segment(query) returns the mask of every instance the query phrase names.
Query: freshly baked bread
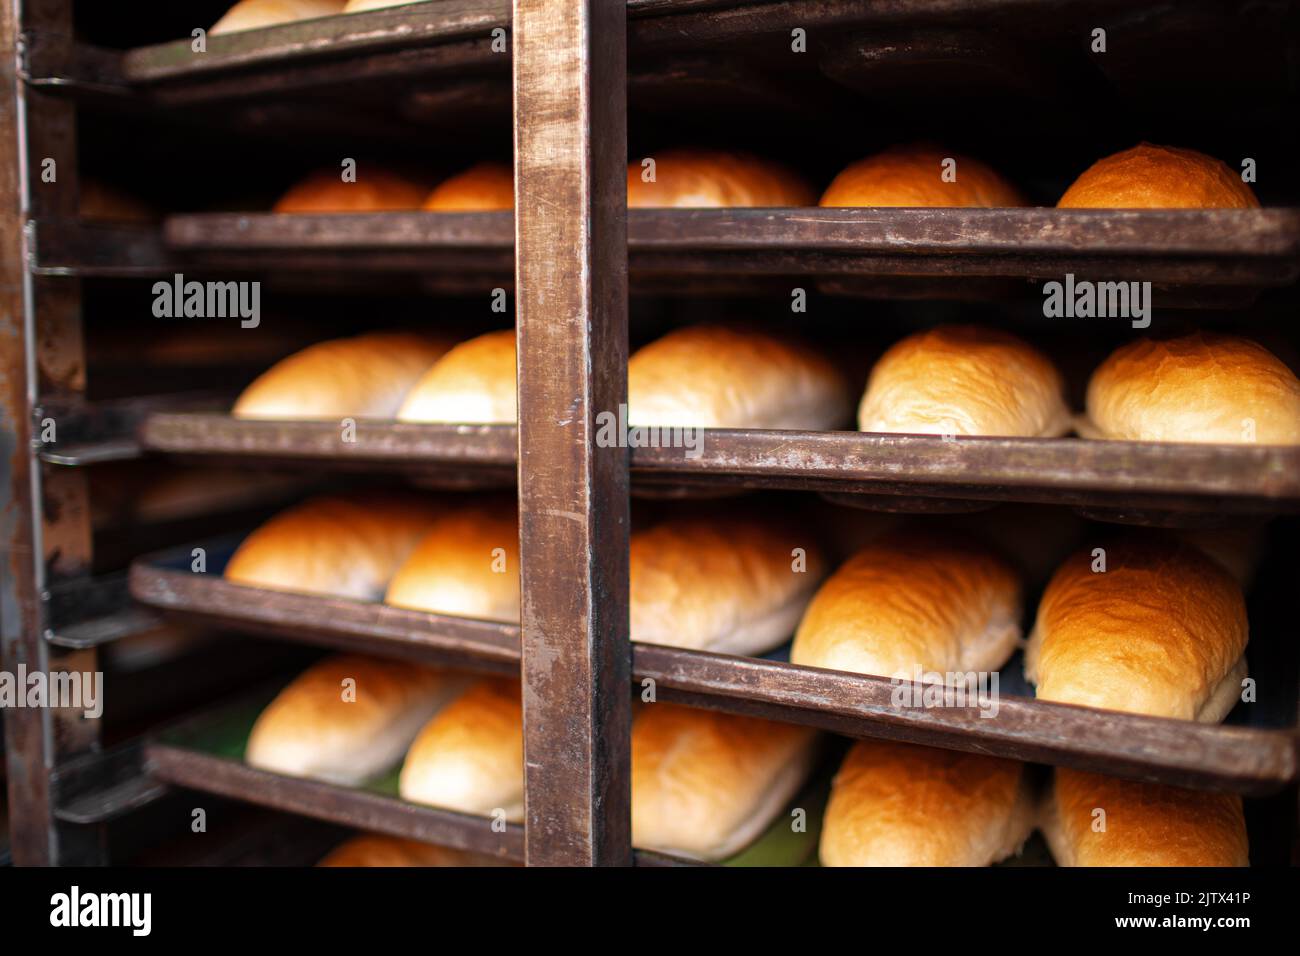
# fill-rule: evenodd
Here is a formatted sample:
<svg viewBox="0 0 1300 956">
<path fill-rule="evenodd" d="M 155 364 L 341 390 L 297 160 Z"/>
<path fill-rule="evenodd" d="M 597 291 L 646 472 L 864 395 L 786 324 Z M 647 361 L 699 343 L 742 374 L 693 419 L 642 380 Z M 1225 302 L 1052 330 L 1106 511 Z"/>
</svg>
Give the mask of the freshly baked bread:
<svg viewBox="0 0 1300 956">
<path fill-rule="evenodd" d="M 406 395 L 425 372 L 451 347 L 451 343 L 435 337 L 401 332 L 377 332 L 317 343 L 285 358 L 266 371 L 243 391 L 231 412 L 237 418 L 304 420 L 339 420 L 345 417 L 391 419 L 401 406 Z"/>
<path fill-rule="evenodd" d="M 1057 767 L 1051 792 L 1047 795 L 1039 823 L 1058 866 L 1190 867 L 1195 866 L 1243 867 L 1249 865 L 1249 849 L 1241 798 L 1235 794 L 1196 791 L 1099 775 Z"/>
<path fill-rule="evenodd" d="M 1000 668 L 1013 653 L 1021 636 L 1021 587 L 1012 569 L 1000 558 L 971 540 L 903 529 L 887 534 L 860 551 L 831 576 L 813 598 L 798 629 L 791 653 L 792 663 L 879 676 L 913 679 L 917 671 L 942 674 L 992 671 Z"/>
<path fill-rule="evenodd" d="M 865 740 L 853 744 L 835 777 L 824 817 L 819 856 L 823 866 L 986 866 L 1016 854 L 1034 827 L 1036 810 L 1034 794 L 1023 764 L 1011 760 L 887 741 Z"/>
<path fill-rule="evenodd" d="M 408 753 L 399 778 L 402 799 L 475 815 L 491 815 L 501 810 L 509 822 L 523 819 L 524 783 L 522 711 L 518 681 L 504 679 L 487 679 L 475 683 L 423 727 Z"/>
<path fill-rule="evenodd" d="M 513 210 L 513 170 L 503 163 L 483 162 L 449 178 L 437 186 L 424 202 L 423 209 L 430 211 L 455 211 L 459 212 Z"/>
<path fill-rule="evenodd" d="M 344 13 L 354 13 L 383 8 L 402 5 L 408 5 L 415 2 L 422 2 L 422 0 L 348 0 Z"/>
<path fill-rule="evenodd" d="M 632 839 L 634 846 L 690 859 L 716 861 L 733 856 L 759 836 L 785 808 L 807 778 L 816 754 L 816 733 L 810 729 L 746 717 L 655 702 L 642 708 L 632 727 Z"/>
<path fill-rule="evenodd" d="M 353 213 L 419 210 L 429 192 L 427 186 L 393 172 L 367 167 L 359 168 L 355 182 L 343 182 L 340 169 L 317 171 L 290 188 L 273 207 L 273 212 L 281 214 L 308 214 Z"/>
<path fill-rule="evenodd" d="M 845 380 L 825 358 L 801 345 L 759 332 L 709 325 L 680 328 L 635 351 L 628 364 L 628 416 L 632 424 L 648 425 L 785 429 L 829 429 L 841 425 L 849 415 L 849 396 Z"/>
<path fill-rule="evenodd" d="M 1019 191 L 988 166 L 975 159 L 947 152 L 936 146 L 916 144 L 894 147 L 851 164 L 836 176 L 821 198 L 820 205 L 826 207 L 1015 207 L 1029 205 Z M 955 179 L 949 182 L 944 179 L 944 159 L 955 160 Z"/>
<path fill-rule="evenodd" d="M 516 338 L 514 330 L 503 330 L 486 334 L 464 342 L 452 349 L 429 369 L 410 390 L 396 416 L 401 421 L 487 424 L 516 422 L 517 416 L 516 373 Z"/>
<path fill-rule="evenodd" d="M 775 521 L 739 516 L 709 518 L 673 518 L 631 536 L 630 629 L 632 641 L 742 655 L 761 654 L 789 640 L 812 594 L 828 571 L 824 554 L 809 534 Z"/>
<path fill-rule="evenodd" d="M 1075 180 L 1058 202 L 1058 208 L 1258 208 L 1260 204 L 1249 186 L 1222 161 L 1195 151 L 1143 143 L 1130 149 L 1098 160 Z"/>
<path fill-rule="evenodd" d="M 627 203 L 629 208 L 693 208 L 806 206 L 814 204 L 815 194 L 802 179 L 782 165 L 741 153 L 696 149 L 669 149 L 646 158 L 654 159 L 654 182 L 645 182 L 643 160 L 636 160 L 628 164 L 628 190 Z"/>
<path fill-rule="evenodd" d="M 419 498 L 386 494 L 381 497 L 320 496 L 288 509 L 266 522 L 245 539 L 225 566 L 224 577 L 231 582 L 267 589 L 318 593 L 364 600 L 378 600 L 390 580 L 431 527 L 438 510 Z"/>
<path fill-rule="evenodd" d="M 343 12 L 345 0 L 240 0 L 225 13 L 208 31 L 210 36 L 261 28 L 301 20 L 330 16 Z"/>
<path fill-rule="evenodd" d="M 859 428 L 863 432 L 1041 437 L 1058 437 L 1071 429 L 1071 415 L 1064 398 L 1062 380 L 1052 363 L 1041 353 L 1013 335 L 995 329 L 975 326 L 942 326 L 909 336 L 890 347 L 875 364 L 858 410 Z"/>
<path fill-rule="evenodd" d="M 244 758 L 250 765 L 275 772 L 349 785 L 359 784 L 396 765 L 422 725 L 465 686 L 462 676 L 410 663 L 347 654 L 331 656 L 313 666 L 288 685 L 259 716 L 249 737 Z"/>
<path fill-rule="evenodd" d="M 456 867 L 507 866 L 514 864 L 471 852 L 378 834 L 362 834 L 346 841 L 335 848 L 316 865 L 320 867 Z"/>
<path fill-rule="evenodd" d="M 514 504 L 504 503 L 498 507 L 466 507 L 447 514 L 433 522 L 428 531 L 392 579 L 384 599 L 390 605 L 487 620 L 519 622 L 520 607 L 519 529 Z"/>
<path fill-rule="evenodd" d="M 1290 445 L 1300 444 L 1300 380 L 1285 364 L 1256 342 L 1234 336 L 1199 332 L 1167 340 L 1142 339 L 1124 346 L 1112 353 L 1093 373 L 1087 391 L 1087 420 L 1079 423 L 1079 431 L 1087 437 L 1127 440 Z"/>
<path fill-rule="evenodd" d="M 1058 569 L 1043 595 L 1025 658 L 1026 677 L 1037 686 L 1037 699 L 1210 723 L 1221 721 L 1237 702 L 1246 672 L 1244 653 L 1248 638 L 1246 607 L 1240 588 L 1227 570 L 1195 547 L 1172 539 L 1133 536 L 1107 542 L 1104 549 L 1105 572 L 1092 570 L 1100 561 L 1089 547 L 1077 552 Z"/>
</svg>

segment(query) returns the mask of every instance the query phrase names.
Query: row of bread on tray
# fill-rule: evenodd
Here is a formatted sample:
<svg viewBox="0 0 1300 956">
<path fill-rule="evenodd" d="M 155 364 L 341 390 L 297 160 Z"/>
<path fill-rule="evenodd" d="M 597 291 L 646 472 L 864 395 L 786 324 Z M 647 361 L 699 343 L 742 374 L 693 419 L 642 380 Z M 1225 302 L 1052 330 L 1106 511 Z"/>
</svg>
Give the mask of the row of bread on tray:
<svg viewBox="0 0 1300 956">
<path fill-rule="evenodd" d="M 819 197 L 801 177 L 783 165 L 740 152 L 694 148 L 671 148 L 628 164 L 627 173 L 628 208 L 837 207 L 841 208 L 932 207 L 1009 208 L 1031 206 L 1019 190 L 981 161 L 923 143 L 894 146 L 853 163 L 840 172 Z M 423 178 L 366 163 L 345 179 L 341 170 L 317 170 L 291 187 L 274 205 L 272 212 L 290 214 L 362 213 L 419 210 L 442 212 L 482 212 L 512 210 L 514 203 L 513 171 L 505 163 L 481 162 L 430 187 Z M 1194 151 L 1145 143 L 1098 161 L 1075 181 L 1057 202 L 1057 208 L 1257 208 L 1259 204 L 1250 187 L 1219 160 Z"/>
<path fill-rule="evenodd" d="M 1094 372 L 1087 388 L 1086 415 L 1072 415 L 1058 370 L 1041 351 L 1008 332 L 988 327 L 953 325 L 917 332 L 892 345 L 875 363 L 857 409 L 858 429 L 874 433 L 1054 437 L 1074 431 L 1090 439 L 1300 445 L 1300 380 L 1282 360 L 1254 341 L 1236 336 L 1198 332 L 1171 339 L 1141 339 L 1118 348 Z M 436 336 L 383 332 L 318 343 L 281 361 L 250 384 L 233 406 L 235 417 L 286 420 L 394 419 L 407 422 L 477 424 L 517 421 L 516 336 L 505 329 L 455 344 Z M 850 417 L 850 385 L 835 364 L 804 343 L 747 328 L 705 324 L 677 329 L 634 352 L 628 363 L 628 424 L 634 425 L 822 430 L 842 427 Z"/>
<path fill-rule="evenodd" d="M 1247 866 L 1248 842 L 1240 798 L 1058 769 L 1046 788 L 1035 768 L 1007 759 L 873 740 L 854 743 L 839 766 L 821 822 L 819 861 L 828 866 L 985 866 L 1016 855 L 1036 826 L 1042 830 L 1058 865 Z M 524 814 L 523 713 L 516 679 L 471 677 L 410 664 L 340 654 L 323 660 L 286 687 L 256 720 L 244 757 L 257 768 L 352 786 L 375 780 L 400 759 L 399 793 L 404 800 L 500 821 L 521 822 Z M 631 733 L 632 845 L 686 859 L 713 861 L 732 860 L 784 817 L 791 827 L 811 827 L 806 817 L 817 808 L 797 805 L 826 741 L 813 729 L 653 701 L 636 706 Z M 353 846 L 334 865 L 461 865 L 476 861 L 461 854 L 364 852 Z"/>
<path fill-rule="evenodd" d="M 904 523 L 863 546 L 834 572 L 816 531 L 780 517 L 723 504 L 706 514 L 676 515 L 633 531 L 630 549 L 630 637 L 633 641 L 730 654 L 760 655 L 782 646 L 793 632 L 792 663 L 910 681 L 926 675 L 985 675 L 997 671 L 1024 645 L 1026 678 L 1036 686 L 1038 699 L 1208 723 L 1222 721 L 1241 697 L 1247 673 L 1248 618 L 1241 585 L 1220 561 L 1182 539 L 1158 533 L 1107 535 L 1063 561 L 1044 590 L 1027 644 L 1021 627 L 1025 614 L 1021 577 L 997 551 L 969 537 Z M 225 565 L 226 580 L 251 587 L 329 594 L 441 614 L 517 624 L 520 616 L 519 533 L 513 501 L 440 504 L 390 495 L 315 498 L 272 519 L 247 537 Z"/>
</svg>

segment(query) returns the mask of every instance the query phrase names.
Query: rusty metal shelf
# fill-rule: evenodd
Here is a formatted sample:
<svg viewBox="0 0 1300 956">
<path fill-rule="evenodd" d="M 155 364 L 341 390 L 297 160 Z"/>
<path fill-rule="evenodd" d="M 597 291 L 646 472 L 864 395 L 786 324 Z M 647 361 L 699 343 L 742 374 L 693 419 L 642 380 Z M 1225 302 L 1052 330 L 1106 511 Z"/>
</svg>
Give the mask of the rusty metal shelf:
<svg viewBox="0 0 1300 956">
<path fill-rule="evenodd" d="M 799 666 L 784 662 L 633 644 L 633 681 L 654 680 L 658 699 L 811 726 L 848 736 L 883 737 L 1194 787 L 1234 790 L 1247 794 L 1273 793 L 1300 777 L 1300 737 L 1294 727 L 1214 725 L 1139 716 L 1039 701 L 1024 696 L 1002 695 L 996 717 L 983 717 L 977 707 L 928 709 L 896 707 L 892 701 L 897 687 L 886 679 Z M 519 665 L 518 626 L 401 610 L 373 603 L 251 588 L 227 582 L 216 573 L 195 574 L 181 568 L 174 557 L 164 556 L 136 561 L 131 572 L 131 594 L 145 605 L 223 627 L 321 645 L 493 671 L 515 671 Z M 1009 673 L 1002 684 L 1016 686 L 1019 677 Z"/>
<path fill-rule="evenodd" d="M 713 429 L 705 431 L 700 456 L 692 458 L 675 448 L 636 448 L 631 451 L 632 478 L 640 486 L 798 489 L 841 495 L 840 502 L 885 510 L 907 510 L 910 498 L 990 503 L 1009 501 L 1065 504 L 1095 512 L 1120 511 L 1139 521 L 1145 512 L 1164 523 L 1214 516 L 1300 512 L 1300 448 L 1093 441 L 1080 439 L 959 438 L 832 432 Z M 465 483 L 508 480 L 518 452 L 515 426 L 422 425 L 376 421 L 359 423 L 353 442 L 340 442 L 338 425 L 331 422 L 271 422 L 236 420 L 224 414 L 155 413 L 144 418 L 138 436 L 143 448 L 156 452 L 302 463 L 307 462 L 458 477 Z"/>
</svg>

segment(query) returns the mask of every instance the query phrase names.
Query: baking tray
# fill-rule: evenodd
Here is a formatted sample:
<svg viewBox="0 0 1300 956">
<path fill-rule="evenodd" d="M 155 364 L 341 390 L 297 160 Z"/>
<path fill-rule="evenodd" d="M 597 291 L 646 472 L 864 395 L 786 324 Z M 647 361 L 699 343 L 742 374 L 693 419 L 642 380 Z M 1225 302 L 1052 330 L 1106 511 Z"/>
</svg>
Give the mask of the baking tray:
<svg viewBox="0 0 1300 956">
<path fill-rule="evenodd" d="M 961 502 L 980 507 L 1006 501 L 1066 504 L 1103 518 L 1158 525 L 1205 525 L 1238 517 L 1300 511 L 1300 448 L 1094 441 L 1081 439 L 956 438 L 835 432 L 710 429 L 705 433 L 699 458 L 687 458 L 681 448 L 638 448 L 631 451 L 632 475 L 638 490 L 800 489 L 832 494 L 837 502 L 878 510 L 918 510 L 918 499 Z M 337 465 L 434 475 L 443 481 L 498 483 L 511 480 L 517 453 L 517 430 L 512 426 L 423 425 L 376 421 L 358 423 L 355 442 L 341 443 L 337 423 L 237 420 L 221 413 L 152 413 L 143 418 L 137 439 L 149 451 L 236 459 Z"/>
<path fill-rule="evenodd" d="M 631 651 L 634 684 L 652 679 L 659 699 L 812 726 L 846 736 L 887 738 L 1191 787 L 1231 790 L 1254 795 L 1273 793 L 1300 777 L 1300 736 L 1295 727 L 1298 686 L 1288 642 L 1258 633 L 1250 649 L 1251 672 L 1259 683 L 1258 704 L 1238 707 L 1223 726 L 1140 716 L 1035 700 L 1022 675 L 1018 655 L 1000 673 L 1000 707 L 995 717 L 982 717 L 978 706 L 925 709 L 894 706 L 895 685 L 885 679 L 794 665 L 783 659 L 784 650 L 761 660 L 636 643 Z M 227 582 L 219 576 L 230 542 L 209 545 L 207 574 L 189 572 L 189 548 L 136 560 L 130 571 L 131 594 L 142 603 L 207 624 L 351 650 L 489 670 L 518 671 L 518 627 L 401 610 L 374 603 L 252 588 Z"/>
</svg>

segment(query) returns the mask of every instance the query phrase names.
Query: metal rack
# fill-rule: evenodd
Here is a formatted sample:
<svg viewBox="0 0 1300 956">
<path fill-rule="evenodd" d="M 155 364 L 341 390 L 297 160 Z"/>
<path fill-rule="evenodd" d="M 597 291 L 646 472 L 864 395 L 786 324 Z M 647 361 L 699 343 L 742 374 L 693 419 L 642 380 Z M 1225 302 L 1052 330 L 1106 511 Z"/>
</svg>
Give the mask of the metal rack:
<svg viewBox="0 0 1300 956">
<path fill-rule="evenodd" d="M 879 736 L 1258 796 L 1295 788 L 1300 773 L 1298 725 L 1195 725 L 1008 697 L 993 722 L 967 710 L 898 711 L 887 680 L 760 660 L 627 643 L 629 499 L 635 489 L 799 489 L 855 506 L 962 511 L 1002 501 L 1047 503 L 1151 525 L 1300 512 L 1300 450 L 1056 440 L 960 439 L 726 430 L 710 432 L 696 460 L 661 449 L 600 448 L 593 439 L 595 414 L 625 401 L 629 291 L 725 292 L 795 277 L 831 294 L 992 298 L 1061 273 L 1155 281 L 1175 302 L 1240 308 L 1300 277 L 1300 208 L 1267 208 L 1254 213 L 1025 210 L 626 210 L 627 91 L 663 90 L 665 72 L 749 83 L 745 65 L 699 58 L 701 44 L 787 44 L 793 27 L 836 34 L 791 83 L 854 86 L 901 65 L 880 54 L 888 47 L 933 64 L 936 48 L 969 75 L 1029 32 L 1051 39 L 1103 16 L 1142 32 L 1165 30 L 1170 16 L 1203 32 L 1224 21 L 1211 3 L 1172 12 L 1102 0 L 1065 3 L 1050 15 L 1027 0 L 910 3 L 682 0 L 444 0 L 215 38 L 199 58 L 186 40 L 116 52 L 74 40 L 71 0 L 28 0 L 16 22 L 11 4 L 0 14 L 0 49 L 17 59 L 2 88 L 0 194 L 22 197 L 0 220 L 3 307 L 19 333 L 0 337 L 6 376 L 1 428 L 8 440 L 4 666 L 92 671 L 105 644 L 164 619 L 523 676 L 527 823 L 497 832 L 483 820 L 404 803 L 389 794 L 285 778 L 186 745 L 191 735 L 231 712 L 204 713 L 170 731 L 106 748 L 94 720 L 41 710 L 5 714 L 12 850 L 15 863 L 107 863 L 103 823 L 178 787 L 536 864 L 673 864 L 630 847 L 629 686 L 650 679 L 665 700 L 794 722 L 852 736 Z M 333 424 L 234 421 L 224 397 L 207 394 L 87 401 L 80 306 L 83 280 L 188 273 L 321 271 L 418 274 L 440 292 L 514 287 L 519 345 L 519 428 L 360 423 L 356 443 L 340 444 Z M 523 608 L 521 627 L 492 624 L 350 601 L 260 591 L 180 570 L 171 551 L 136 559 L 128 577 L 93 575 L 87 500 L 91 466 L 145 456 L 409 475 L 479 486 L 519 485 Z M 285 120 L 276 103 L 288 93 L 339 95 L 300 110 L 300 122 L 365 122 L 348 87 L 393 90 L 409 77 L 438 77 L 440 87 L 400 97 L 397 115 L 435 124 L 472 107 L 513 111 L 517 214 L 293 216 L 181 213 L 156 226 L 90 223 L 76 215 L 77 109 L 126 103 L 145 112 L 225 107 L 236 130 Z M 1066 59 L 1021 65 L 1053 92 L 1076 81 Z M 55 158 L 61 189 L 39 189 L 41 161 Z M 494 31 L 508 31 L 509 58 L 493 51 Z M 41 422 L 54 419 L 59 440 L 41 443 Z M 1289 4 L 1262 5 L 1285 19 Z"/>
</svg>

